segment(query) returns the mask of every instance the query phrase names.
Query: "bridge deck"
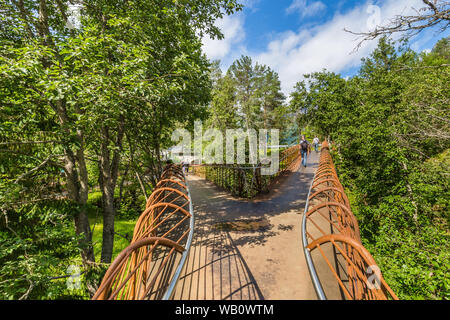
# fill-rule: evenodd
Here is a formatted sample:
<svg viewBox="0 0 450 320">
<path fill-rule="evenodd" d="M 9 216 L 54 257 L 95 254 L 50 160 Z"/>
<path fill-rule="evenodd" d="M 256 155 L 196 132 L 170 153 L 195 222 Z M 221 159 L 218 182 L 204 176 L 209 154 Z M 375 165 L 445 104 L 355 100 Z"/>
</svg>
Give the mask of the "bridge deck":
<svg viewBox="0 0 450 320">
<path fill-rule="evenodd" d="M 301 220 L 306 199 L 318 160 L 318 154 L 312 152 L 308 160 L 309 167 L 305 168 L 297 164 L 292 173 L 280 182 L 279 188 L 263 199 L 251 201 L 243 201 L 234 199 L 225 192 L 221 192 L 216 186 L 200 178 L 193 176 L 188 177 L 196 218 L 195 234 L 190 254 L 175 291 L 174 299 L 212 300 L 233 299 L 257 300 L 262 299 L 317 299 L 308 271 L 302 249 L 301 234 Z"/>
</svg>

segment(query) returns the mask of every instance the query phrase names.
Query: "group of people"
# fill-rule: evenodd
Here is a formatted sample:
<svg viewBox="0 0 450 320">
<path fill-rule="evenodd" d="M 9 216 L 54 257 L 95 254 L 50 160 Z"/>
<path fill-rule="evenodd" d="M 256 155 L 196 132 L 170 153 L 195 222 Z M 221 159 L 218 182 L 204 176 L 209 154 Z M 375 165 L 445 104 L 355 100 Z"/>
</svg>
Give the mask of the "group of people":
<svg viewBox="0 0 450 320">
<path fill-rule="evenodd" d="M 311 148 L 311 144 L 306 140 L 305 135 L 302 135 L 300 142 L 300 151 L 302 160 L 302 164 L 305 168 L 307 165 L 307 157 L 309 153 Z M 316 136 L 313 140 L 313 144 L 315 152 L 318 152 L 319 140 L 320 139 Z"/>
</svg>

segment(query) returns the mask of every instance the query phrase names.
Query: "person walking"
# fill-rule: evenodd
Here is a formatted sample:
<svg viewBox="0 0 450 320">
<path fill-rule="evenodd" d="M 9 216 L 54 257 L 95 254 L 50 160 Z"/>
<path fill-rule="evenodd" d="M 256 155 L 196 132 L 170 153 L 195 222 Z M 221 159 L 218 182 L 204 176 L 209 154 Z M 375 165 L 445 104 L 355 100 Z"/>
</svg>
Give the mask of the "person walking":
<svg viewBox="0 0 450 320">
<path fill-rule="evenodd" d="M 183 173 L 187 176 L 189 172 L 189 164 L 188 160 L 184 159 L 182 162 L 182 165 Z"/>
<path fill-rule="evenodd" d="M 317 136 L 313 139 L 313 143 L 315 151 L 316 152 L 318 152 L 319 138 Z"/>
<path fill-rule="evenodd" d="M 304 135 L 302 135 L 302 138 L 300 142 L 300 148 L 302 160 L 302 164 L 305 168 L 307 165 L 307 157 L 309 149 L 310 144 L 306 139 Z"/>
</svg>

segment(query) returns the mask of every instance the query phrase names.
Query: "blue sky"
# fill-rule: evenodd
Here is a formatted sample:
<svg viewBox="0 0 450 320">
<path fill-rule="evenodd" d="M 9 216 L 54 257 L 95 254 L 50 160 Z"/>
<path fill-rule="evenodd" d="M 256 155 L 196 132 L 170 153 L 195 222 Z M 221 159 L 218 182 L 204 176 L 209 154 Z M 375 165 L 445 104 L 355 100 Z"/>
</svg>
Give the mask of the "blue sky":
<svg viewBox="0 0 450 320">
<path fill-rule="evenodd" d="M 222 40 L 203 39 L 203 48 L 209 59 L 221 59 L 221 67 L 225 71 L 231 63 L 242 55 L 248 55 L 256 62 L 268 65 L 279 73 L 283 92 L 288 95 L 297 81 L 301 80 L 304 74 L 325 69 L 340 73 L 344 76 L 351 76 L 358 70 L 361 58 L 367 56 L 376 46 L 376 41 L 366 42 L 357 52 L 353 50 L 357 43 L 355 36 L 343 31 L 344 27 L 354 31 L 366 31 L 376 25 L 384 25 L 397 14 L 412 14 L 414 9 L 423 7 L 422 0 L 380 0 L 376 1 L 332 0 L 241 0 L 245 6 L 244 10 L 231 16 L 227 16 L 216 22 L 226 37 Z M 417 51 L 430 50 L 439 39 L 445 36 L 449 36 L 450 32 L 438 33 L 434 30 L 427 30 L 411 40 L 411 47 Z"/>
</svg>

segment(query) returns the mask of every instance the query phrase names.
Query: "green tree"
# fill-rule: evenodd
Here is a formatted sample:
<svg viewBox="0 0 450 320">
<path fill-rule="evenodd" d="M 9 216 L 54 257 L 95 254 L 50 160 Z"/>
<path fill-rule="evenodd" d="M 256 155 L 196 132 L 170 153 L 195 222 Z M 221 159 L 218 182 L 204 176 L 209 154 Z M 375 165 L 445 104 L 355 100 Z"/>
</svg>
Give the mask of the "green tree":
<svg viewBox="0 0 450 320">
<path fill-rule="evenodd" d="M 236 101 L 236 89 L 234 81 L 229 74 L 224 75 L 223 76 L 218 64 L 215 65 L 212 71 L 213 83 L 212 100 L 209 109 L 208 126 L 214 128 L 221 130 L 223 133 L 227 129 L 238 128 L 239 119 Z"/>
<path fill-rule="evenodd" d="M 233 63 L 228 70 L 227 74 L 233 79 L 236 89 L 236 96 L 239 112 L 242 116 L 243 120 L 243 128 L 248 129 L 257 127 L 257 123 L 261 114 L 260 107 L 256 102 L 255 96 L 256 86 L 255 82 L 256 80 L 256 74 L 252 64 L 251 58 L 247 56 L 242 56 L 241 58 L 233 62 Z"/>
<path fill-rule="evenodd" d="M 283 116 L 286 113 L 283 107 L 285 98 L 281 90 L 281 83 L 277 73 L 266 66 L 257 65 L 255 66 L 256 72 L 256 98 L 262 109 L 262 120 L 264 129 L 276 128 L 280 129 L 284 128 L 285 122 Z"/>
<path fill-rule="evenodd" d="M 280 109 L 283 105 L 285 97 L 281 92 L 281 85 L 277 73 L 265 65 L 261 65 L 257 63 L 254 66 L 250 57 L 243 56 L 232 64 L 228 70 L 226 77 L 229 77 L 234 83 L 236 94 L 236 103 L 238 108 L 238 112 L 242 118 L 242 122 L 241 126 L 246 129 L 253 128 L 283 128 L 282 122 L 284 119 L 281 115 Z"/>
</svg>

